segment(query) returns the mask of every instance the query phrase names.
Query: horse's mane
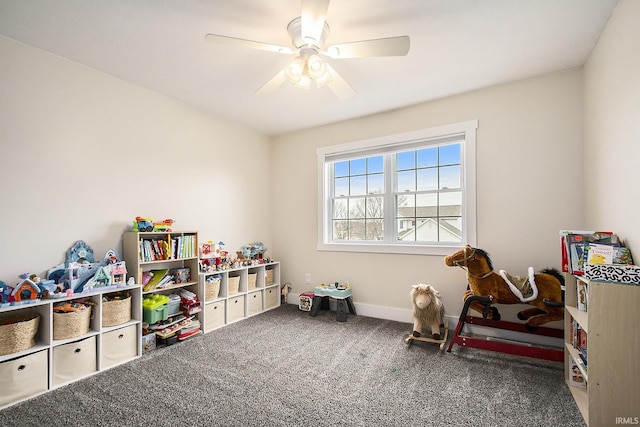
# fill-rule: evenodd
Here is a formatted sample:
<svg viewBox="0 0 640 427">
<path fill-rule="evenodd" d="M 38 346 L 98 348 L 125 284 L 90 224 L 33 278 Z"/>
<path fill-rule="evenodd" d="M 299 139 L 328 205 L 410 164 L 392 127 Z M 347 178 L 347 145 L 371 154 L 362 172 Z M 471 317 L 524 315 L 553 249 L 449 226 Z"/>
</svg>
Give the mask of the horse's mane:
<svg viewBox="0 0 640 427">
<path fill-rule="evenodd" d="M 477 248 L 474 248 L 475 253 L 485 258 L 486 261 L 490 270 L 493 270 L 493 267 L 492 262 L 489 255 L 485 250 Z"/>
</svg>

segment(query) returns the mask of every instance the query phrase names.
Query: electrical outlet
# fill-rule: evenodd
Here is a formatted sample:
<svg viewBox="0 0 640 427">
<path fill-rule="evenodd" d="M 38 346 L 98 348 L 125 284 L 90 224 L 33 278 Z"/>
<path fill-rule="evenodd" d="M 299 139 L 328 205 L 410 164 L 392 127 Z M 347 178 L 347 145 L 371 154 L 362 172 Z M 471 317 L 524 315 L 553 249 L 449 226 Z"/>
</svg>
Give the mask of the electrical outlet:
<svg viewBox="0 0 640 427">
<path fill-rule="evenodd" d="M 305 273 L 305 284 L 311 284 L 311 273 Z"/>
</svg>

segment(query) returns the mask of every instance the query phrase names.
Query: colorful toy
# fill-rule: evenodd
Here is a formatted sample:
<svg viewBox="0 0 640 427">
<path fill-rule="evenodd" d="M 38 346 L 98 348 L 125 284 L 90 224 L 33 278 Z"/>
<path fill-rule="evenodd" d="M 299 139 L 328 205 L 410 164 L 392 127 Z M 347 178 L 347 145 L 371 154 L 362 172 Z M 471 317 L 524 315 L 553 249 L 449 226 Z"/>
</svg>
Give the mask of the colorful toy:
<svg viewBox="0 0 640 427">
<path fill-rule="evenodd" d="M 489 305 L 493 303 L 508 304 L 528 304 L 536 307 L 523 310 L 518 313 L 518 318 L 526 321 L 526 329 L 534 331 L 540 326 L 552 321 L 563 320 L 564 316 L 564 306 L 562 289 L 564 285 L 564 279 L 558 271 L 553 269 L 546 269 L 535 275 L 531 266 L 527 277 L 511 276 L 501 269 L 499 275 L 493 271 L 492 263 L 486 251 L 468 246 L 445 258 L 445 265 L 460 267 L 466 270 L 469 287 L 463 297 L 464 301 L 472 295 L 490 299 L 491 303 L 487 306 L 480 301 L 475 300 L 470 304 L 470 308 L 482 314 L 486 318 L 494 320 L 500 320 L 500 315 L 496 307 Z"/>
<path fill-rule="evenodd" d="M 132 231 L 137 232 L 150 232 L 154 231 L 159 232 L 172 232 L 172 225 L 175 221 L 171 219 L 166 219 L 162 221 L 156 222 L 152 218 L 144 217 L 136 217 L 133 222 Z"/>
<path fill-rule="evenodd" d="M 434 340 L 441 340 L 440 327 L 443 326 L 445 308 L 440 297 L 440 293 L 430 285 L 426 284 L 414 285 L 410 293 L 411 299 L 413 303 L 413 307 L 412 316 L 414 320 L 412 336 L 417 338 L 421 336 L 423 328 L 429 328 Z"/>
</svg>

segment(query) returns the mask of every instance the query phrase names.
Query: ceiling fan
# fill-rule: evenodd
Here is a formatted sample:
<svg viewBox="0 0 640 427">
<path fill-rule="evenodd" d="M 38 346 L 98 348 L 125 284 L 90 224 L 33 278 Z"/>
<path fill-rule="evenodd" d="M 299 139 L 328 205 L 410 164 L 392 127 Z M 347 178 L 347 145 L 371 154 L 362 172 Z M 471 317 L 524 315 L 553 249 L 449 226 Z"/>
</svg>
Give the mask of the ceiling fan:
<svg viewBox="0 0 640 427">
<path fill-rule="evenodd" d="M 286 81 L 300 87 L 308 89 L 313 85 L 320 87 L 328 86 L 340 100 L 344 100 L 354 95 L 355 91 L 323 58 L 339 59 L 346 58 L 359 58 L 389 56 L 406 56 L 409 50 L 410 42 L 408 35 L 350 42 L 325 47 L 325 40 L 329 33 L 329 26 L 325 19 L 330 0 L 301 0 L 301 15 L 290 22 L 287 29 L 292 41 L 292 48 L 217 34 L 206 34 L 205 39 L 209 43 L 233 45 L 294 56 L 292 61 L 284 68 L 257 90 L 256 94 L 270 93 Z"/>
</svg>

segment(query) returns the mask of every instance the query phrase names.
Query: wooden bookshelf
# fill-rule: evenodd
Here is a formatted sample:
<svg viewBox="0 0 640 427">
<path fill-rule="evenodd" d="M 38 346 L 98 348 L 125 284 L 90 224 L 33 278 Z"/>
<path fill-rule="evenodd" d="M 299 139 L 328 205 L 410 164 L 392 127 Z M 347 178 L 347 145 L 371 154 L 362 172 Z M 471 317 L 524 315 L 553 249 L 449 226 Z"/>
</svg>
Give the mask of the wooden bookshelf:
<svg viewBox="0 0 640 427">
<path fill-rule="evenodd" d="M 565 297 L 565 378 L 577 405 L 587 425 L 604 426 L 620 424 L 627 420 L 637 420 L 640 415 L 640 395 L 637 384 L 640 374 L 640 343 L 638 329 L 640 322 L 640 286 L 595 281 L 567 274 Z M 569 356 L 579 357 L 579 351 L 573 348 L 573 338 L 571 334 L 573 319 L 587 332 L 587 347 L 588 363 L 586 376 L 587 384 L 586 388 L 569 385 Z M 586 312 L 577 309 L 577 288 L 578 280 L 586 284 L 588 306 Z"/>
</svg>

